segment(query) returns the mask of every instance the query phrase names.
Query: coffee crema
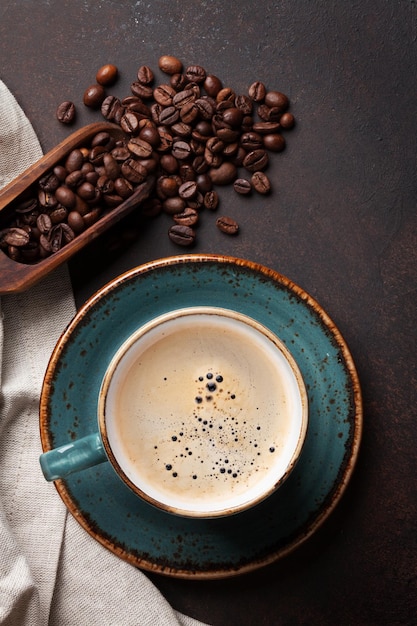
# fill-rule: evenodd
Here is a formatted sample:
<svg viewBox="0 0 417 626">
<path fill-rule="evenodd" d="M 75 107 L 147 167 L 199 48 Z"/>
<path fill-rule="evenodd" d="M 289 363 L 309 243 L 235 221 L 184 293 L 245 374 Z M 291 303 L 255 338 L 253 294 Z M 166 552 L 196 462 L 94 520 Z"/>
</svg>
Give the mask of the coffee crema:
<svg viewBox="0 0 417 626">
<path fill-rule="evenodd" d="M 221 515 L 264 498 L 287 474 L 304 438 L 307 401 L 301 375 L 286 349 L 271 332 L 250 318 L 228 310 L 206 307 L 195 307 L 172 312 L 154 320 L 134 334 L 115 356 L 103 384 L 101 416 L 106 420 L 105 447 L 133 488 L 153 504 L 161 503 L 172 512 L 200 516 Z"/>
</svg>

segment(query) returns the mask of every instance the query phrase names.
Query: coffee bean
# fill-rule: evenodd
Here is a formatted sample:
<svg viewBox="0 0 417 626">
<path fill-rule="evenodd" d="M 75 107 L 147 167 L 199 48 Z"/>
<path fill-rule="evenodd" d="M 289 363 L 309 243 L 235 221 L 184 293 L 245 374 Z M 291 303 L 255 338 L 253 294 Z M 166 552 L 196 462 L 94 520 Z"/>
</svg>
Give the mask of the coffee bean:
<svg viewBox="0 0 417 626">
<path fill-rule="evenodd" d="M 163 211 L 169 215 L 174 215 L 183 212 L 186 207 L 186 204 L 184 200 L 178 196 L 173 197 L 169 197 L 165 199 L 162 203 L 162 207 Z"/>
<path fill-rule="evenodd" d="M 177 73 L 173 74 L 170 78 L 170 85 L 174 88 L 176 92 L 180 92 L 181 91 L 186 87 L 187 83 L 187 81 L 183 73 Z"/>
<path fill-rule="evenodd" d="M 150 121 L 148 125 L 142 127 L 139 133 L 139 138 L 145 141 L 150 144 L 153 148 L 157 148 L 160 143 L 160 137 L 157 128 Z"/>
<path fill-rule="evenodd" d="M 211 168 L 209 171 L 209 175 L 214 185 L 227 185 L 231 183 L 236 179 L 237 175 L 237 170 L 236 166 L 232 163 L 228 162 L 224 162 L 217 168 Z"/>
<path fill-rule="evenodd" d="M 67 235 L 63 224 L 59 224 L 52 229 L 49 234 L 49 239 L 51 247 L 51 253 L 53 254 L 59 251 L 63 246 L 71 240 Z M 72 234 L 74 239 L 75 234 L 69 226 L 65 225 Z"/>
<path fill-rule="evenodd" d="M 44 190 L 48 192 L 54 192 L 57 188 L 59 186 L 60 182 L 58 178 L 54 172 L 49 172 L 43 176 L 39 180 L 39 187 Z"/>
<path fill-rule="evenodd" d="M 186 200 L 187 205 L 191 208 L 193 208 L 197 210 L 200 210 L 204 205 L 204 198 L 203 194 L 199 191 L 197 191 L 197 193 L 193 198 Z"/>
<path fill-rule="evenodd" d="M 56 116 L 59 121 L 64 124 L 70 124 L 74 122 L 76 115 L 76 108 L 73 102 L 69 101 L 65 101 L 58 105 L 56 112 Z"/>
<path fill-rule="evenodd" d="M 271 185 L 269 179 L 264 172 L 260 171 L 255 171 L 251 178 L 251 182 L 254 189 L 259 193 L 264 195 L 268 194 L 271 190 Z"/>
<path fill-rule="evenodd" d="M 227 216 L 224 216 L 217 218 L 216 223 L 217 228 L 222 232 L 229 235 L 236 235 L 239 230 L 239 226 L 237 222 L 232 218 Z"/>
<path fill-rule="evenodd" d="M 149 85 L 153 83 L 154 79 L 154 74 L 151 68 L 148 66 L 143 65 L 138 69 L 137 76 L 138 82 L 139 82 L 145 85 Z"/>
<path fill-rule="evenodd" d="M 214 211 L 218 208 L 219 202 L 219 198 L 217 192 L 213 190 L 206 192 L 204 196 L 204 206 L 209 210 Z"/>
<path fill-rule="evenodd" d="M 103 101 L 101 105 L 101 112 L 103 116 L 109 121 L 114 120 L 118 112 L 119 111 L 124 109 L 121 103 L 120 99 L 111 95 L 106 97 Z"/>
<path fill-rule="evenodd" d="M 65 179 L 68 174 L 75 171 L 80 171 L 85 161 L 85 157 L 84 152 L 77 148 L 72 150 L 68 155 L 64 163 L 64 170 L 62 173 Z M 99 148 L 103 150 L 103 148 Z"/>
<path fill-rule="evenodd" d="M 121 166 L 121 170 L 124 177 L 130 182 L 134 184 L 139 184 L 145 181 L 147 177 L 148 173 L 145 167 L 138 161 L 132 158 L 130 158 L 123 162 Z"/>
<path fill-rule="evenodd" d="M 276 91 L 268 91 L 265 96 L 264 100 L 266 105 L 270 107 L 275 107 L 280 108 L 281 112 L 285 111 L 288 107 L 289 103 L 288 97 L 284 94 L 280 92 Z"/>
<path fill-rule="evenodd" d="M 182 121 L 180 121 L 172 125 L 171 129 L 172 133 L 173 133 L 180 138 L 184 138 L 186 139 L 190 137 L 192 132 L 192 126 Z"/>
<path fill-rule="evenodd" d="M 203 98 L 197 98 L 195 101 L 195 105 L 197 108 L 200 118 L 207 121 L 211 120 L 212 116 L 213 116 L 215 111 L 215 107 L 213 103 L 209 99 Z M 211 125 L 206 124 L 206 128 L 210 128 L 211 133 Z"/>
<path fill-rule="evenodd" d="M 91 226 L 97 222 L 101 215 L 101 213 L 100 209 L 96 207 L 84 215 L 83 218 L 86 229 L 87 228 Z M 65 224 L 61 225 L 64 226 L 68 226 Z"/>
<path fill-rule="evenodd" d="M 48 210 L 52 209 L 56 206 L 58 202 L 56 197 L 55 194 L 53 194 L 44 190 L 40 189 L 38 192 L 38 202 L 41 208 L 48 209 Z"/>
<path fill-rule="evenodd" d="M 80 170 L 74 170 L 68 174 L 65 179 L 65 185 L 73 189 L 76 189 L 83 181 L 84 183 L 84 175 L 82 171 Z"/>
<path fill-rule="evenodd" d="M 165 73 L 171 75 L 176 74 L 180 74 L 182 71 L 182 62 L 177 58 L 173 56 L 168 55 L 164 55 L 159 58 L 158 65 L 159 69 Z"/>
<path fill-rule="evenodd" d="M 151 118 L 151 112 L 148 106 L 139 98 L 134 97 L 135 100 L 126 105 L 122 103 L 126 110 L 136 113 L 140 123 L 143 119 L 147 120 Z"/>
<path fill-rule="evenodd" d="M 235 99 L 235 106 L 241 110 L 244 116 L 245 115 L 251 115 L 253 111 L 253 103 L 249 96 L 243 95 L 237 95 Z"/>
<path fill-rule="evenodd" d="M 103 175 L 98 178 L 96 185 L 96 190 L 101 194 L 112 194 L 114 190 L 114 183 L 107 175 Z"/>
<path fill-rule="evenodd" d="M 74 231 L 66 224 L 59 224 L 51 229 L 47 237 L 47 242 L 45 239 L 40 242 L 42 246 L 46 251 L 48 243 L 49 247 L 48 251 L 52 254 L 59 251 L 65 243 L 69 243 L 73 239 L 75 235 Z"/>
<path fill-rule="evenodd" d="M 213 184 L 211 179 L 208 174 L 204 173 L 198 175 L 195 180 L 196 182 L 198 191 L 204 194 L 212 190 L 212 188 Z"/>
<path fill-rule="evenodd" d="M 196 196 L 198 190 L 196 181 L 187 181 L 183 183 L 182 184 L 178 190 L 178 194 L 182 199 L 187 200 L 188 200 Z"/>
<path fill-rule="evenodd" d="M 177 172 L 179 167 L 177 159 L 172 155 L 169 154 L 165 154 L 161 156 L 160 161 L 160 166 L 162 169 L 164 171 L 168 174 L 173 174 Z"/>
<path fill-rule="evenodd" d="M 39 238 L 39 242 L 40 250 L 41 257 L 45 258 L 51 254 L 53 250 L 52 242 L 49 236 L 42 233 Z M 55 251 L 59 248 L 56 241 L 54 241 L 54 245 Z"/>
<path fill-rule="evenodd" d="M 124 199 L 130 197 L 134 190 L 133 184 L 123 177 L 115 178 L 114 185 L 114 189 L 116 193 Z"/>
<path fill-rule="evenodd" d="M 131 157 L 131 153 L 130 152 L 126 146 L 119 146 L 115 148 L 114 148 L 111 153 L 113 157 L 117 162 L 121 163 L 127 160 L 127 159 Z"/>
<path fill-rule="evenodd" d="M 63 223 L 59 225 L 62 236 L 61 240 L 63 244 L 64 243 L 68 243 L 74 239 L 75 235 L 75 234 L 68 224 L 64 223 Z"/>
<path fill-rule="evenodd" d="M 176 224 L 183 225 L 191 227 L 196 225 L 199 219 L 199 215 L 197 210 L 190 207 L 186 207 L 181 213 L 175 214 L 174 213 L 173 218 Z"/>
<path fill-rule="evenodd" d="M 117 207 L 118 206 L 122 203 L 123 199 L 122 197 L 115 193 L 110 193 L 112 194 L 104 194 L 102 198 L 103 198 L 103 202 L 106 208 L 112 209 Z M 83 217 L 88 213 L 84 212 L 82 213 L 81 213 Z"/>
<path fill-rule="evenodd" d="M 77 194 L 83 199 L 87 201 L 89 201 L 95 199 L 96 195 L 96 190 L 94 185 L 89 182 L 85 181 L 77 187 Z"/>
<path fill-rule="evenodd" d="M 213 153 L 222 153 L 225 147 L 225 143 L 216 136 L 209 138 L 206 144 L 207 149 L 209 150 Z"/>
<path fill-rule="evenodd" d="M 24 214 L 29 213 L 36 209 L 37 203 L 35 199 L 31 198 L 25 200 L 19 201 L 15 208 L 16 213 L 20 214 Z"/>
<path fill-rule="evenodd" d="M 243 161 L 243 165 L 248 171 L 253 172 L 262 170 L 266 168 L 269 162 L 269 158 L 267 153 L 264 149 L 260 149 L 249 152 Z"/>
<path fill-rule="evenodd" d="M 171 106 L 173 102 L 173 99 L 176 93 L 174 89 L 169 85 L 161 85 L 153 90 L 153 97 L 156 102 L 162 106 L 165 107 Z"/>
<path fill-rule="evenodd" d="M 224 127 L 217 129 L 217 137 L 226 143 L 232 143 L 237 141 L 239 137 L 239 131 L 231 128 Z"/>
<path fill-rule="evenodd" d="M 156 187 L 157 196 L 164 200 L 168 197 L 174 197 L 178 195 L 179 184 L 180 184 L 176 176 L 161 176 L 157 178 Z"/>
<path fill-rule="evenodd" d="M 130 139 L 127 146 L 130 152 L 134 155 L 140 158 L 144 158 L 145 159 L 150 157 L 153 151 L 151 144 L 144 140 L 138 137 L 135 137 Z"/>
<path fill-rule="evenodd" d="M 208 96 L 215 98 L 223 86 L 221 80 L 216 76 L 212 74 L 207 74 L 204 82 L 203 86 Z"/>
<path fill-rule="evenodd" d="M 38 228 L 40 232 L 44 234 L 49 232 L 49 231 L 52 227 L 52 223 L 51 219 L 49 215 L 44 213 L 42 213 L 37 217 L 36 222 L 37 228 Z"/>
<path fill-rule="evenodd" d="M 236 142 L 227 143 L 224 147 L 223 152 L 223 157 L 226 159 L 233 159 L 237 155 L 239 148 L 239 144 L 236 140 Z"/>
<path fill-rule="evenodd" d="M 49 214 L 53 225 L 63 222 L 67 219 L 68 211 L 65 207 L 61 206 L 60 206 L 55 209 Z"/>
<path fill-rule="evenodd" d="M 106 86 L 111 85 L 116 82 L 118 75 L 118 69 L 115 65 L 111 64 L 106 64 L 100 67 L 96 74 L 96 80 L 99 85 Z"/>
<path fill-rule="evenodd" d="M 261 119 L 265 121 L 278 122 L 281 116 L 281 110 L 277 107 L 269 107 L 264 104 L 259 106 L 257 111 L 258 115 Z"/>
<path fill-rule="evenodd" d="M 233 185 L 235 191 L 240 194 L 243 195 L 247 195 L 251 193 L 252 187 L 251 183 L 247 179 L 239 178 L 240 179 L 236 179 Z"/>
<path fill-rule="evenodd" d="M 56 190 L 55 194 L 57 201 L 65 207 L 65 208 L 70 209 L 74 208 L 76 203 L 76 197 L 74 192 L 69 188 L 65 186 L 61 186 Z"/>
<path fill-rule="evenodd" d="M 120 176 L 121 169 L 119 164 L 113 156 L 109 153 L 105 153 L 103 156 L 103 165 L 106 175 L 112 180 L 114 180 Z M 80 195 L 82 194 L 77 194 Z"/>
<path fill-rule="evenodd" d="M 257 122 L 253 124 L 252 130 L 257 133 L 261 135 L 264 135 L 273 133 L 278 132 L 280 128 L 280 124 L 277 122 L 268 122 L 262 121 L 264 122 Z"/>
<path fill-rule="evenodd" d="M 125 111 L 120 120 L 120 125 L 123 131 L 127 134 L 133 135 L 139 132 L 139 125 L 140 119 L 138 115 L 133 111 L 129 109 Z"/>
<path fill-rule="evenodd" d="M 242 127 L 241 125 L 242 132 L 250 132 L 252 129 L 254 121 L 252 115 L 244 115 L 244 117 L 242 121 Z"/>
<path fill-rule="evenodd" d="M 21 228 L 15 227 L 10 228 L 3 234 L 2 239 L 6 244 L 11 246 L 18 247 L 24 246 L 29 243 L 30 238 L 29 233 L 25 230 Z"/>
<path fill-rule="evenodd" d="M 87 176 L 90 177 L 92 173 L 93 174 L 96 173 L 94 168 L 93 164 L 89 162 L 85 162 L 82 166 L 80 171 L 81 171 L 87 181 Z"/>
<path fill-rule="evenodd" d="M 236 107 L 230 107 L 224 111 L 222 115 L 223 121 L 228 125 L 234 128 L 240 126 L 242 122 L 243 118 L 243 114 L 242 110 Z"/>
<path fill-rule="evenodd" d="M 106 148 L 103 146 L 97 145 L 99 146 L 94 146 L 90 151 L 88 156 L 89 160 L 94 166 L 94 167 L 101 166 L 103 163 L 104 156 L 107 152 Z M 74 156 L 74 167 L 77 163 Z"/>
<path fill-rule="evenodd" d="M 295 121 L 294 117 L 291 113 L 287 112 L 280 117 L 280 124 L 282 128 L 289 129 L 293 128 Z"/>
<path fill-rule="evenodd" d="M 177 224 L 170 228 L 168 233 L 169 237 L 175 244 L 188 247 L 193 245 L 196 240 L 196 235 L 193 227 Z"/>
<path fill-rule="evenodd" d="M 286 145 L 285 138 L 281 134 L 277 133 L 268 134 L 263 137 L 263 144 L 265 148 L 273 152 L 280 152 L 284 149 Z"/>
<path fill-rule="evenodd" d="M 104 100 L 105 96 L 105 91 L 102 85 L 94 84 L 87 88 L 84 94 L 83 99 L 83 103 L 87 106 L 91 108 L 96 109 L 100 108 Z"/>
<path fill-rule="evenodd" d="M 75 194 L 75 203 L 74 210 L 78 212 L 79 214 L 83 216 L 88 212 L 90 208 L 89 204 L 82 199 L 78 194 Z"/>
<path fill-rule="evenodd" d="M 191 89 L 186 89 L 178 92 L 173 96 L 172 100 L 172 104 L 180 110 L 184 105 L 196 100 L 195 92 Z"/>
<path fill-rule="evenodd" d="M 248 91 L 249 97 L 254 101 L 258 103 L 264 101 L 266 93 L 266 89 L 265 85 L 261 82 L 259 81 L 255 81 L 257 82 L 252 83 Z"/>
<path fill-rule="evenodd" d="M 161 112 L 159 119 L 159 124 L 171 126 L 176 123 L 179 119 L 180 113 L 177 108 L 173 105 L 164 108 Z"/>
<path fill-rule="evenodd" d="M 236 95 L 233 89 L 229 87 L 224 87 L 217 93 L 216 98 L 216 102 L 221 103 L 219 102 L 229 101 L 232 103 L 234 102 Z"/>
<path fill-rule="evenodd" d="M 241 135 L 240 143 L 243 148 L 248 151 L 256 150 L 262 148 L 264 144 L 263 143 L 263 139 L 261 135 L 255 132 L 248 132 Z"/>
<path fill-rule="evenodd" d="M 209 167 L 206 161 L 205 160 L 203 155 L 197 155 L 193 160 L 191 166 L 187 166 L 192 169 L 190 170 L 193 172 L 193 176 L 191 176 L 191 179 L 195 179 L 197 175 L 205 173 L 208 171 Z M 183 167 L 182 170 L 184 169 Z"/>
<path fill-rule="evenodd" d="M 157 131 L 158 130 L 160 141 L 158 148 L 158 152 L 167 152 L 172 149 L 173 143 L 173 137 L 171 133 L 164 127 L 158 127 Z"/>
<path fill-rule="evenodd" d="M 196 180 L 197 175 L 197 171 L 195 167 L 194 166 L 194 161 L 192 164 L 188 163 L 181 163 L 179 166 L 179 175 L 182 182 L 185 182 L 189 180 Z"/>
<path fill-rule="evenodd" d="M 204 151 L 204 159 L 207 164 L 211 167 L 214 168 L 218 168 L 222 164 L 223 160 L 222 154 L 218 152 L 216 153 L 211 151 L 206 147 Z"/>
<path fill-rule="evenodd" d="M 91 142 L 91 148 L 99 145 L 105 147 L 108 151 L 114 148 L 116 143 L 113 137 L 106 131 L 98 132 L 93 138 Z"/>
<path fill-rule="evenodd" d="M 187 159 L 191 154 L 191 149 L 190 144 L 184 141 L 177 141 L 172 143 L 172 154 L 176 159 L 183 160 Z"/>
<path fill-rule="evenodd" d="M 151 86 L 142 83 L 138 81 L 134 81 L 130 86 L 132 94 L 138 97 L 145 100 L 151 99 L 153 95 L 153 90 Z"/>
<path fill-rule="evenodd" d="M 73 211 L 68 214 L 68 216 L 67 223 L 74 233 L 78 233 L 77 234 L 81 232 L 85 229 L 85 225 L 83 217 L 77 212 Z"/>
<path fill-rule="evenodd" d="M 180 115 L 182 122 L 187 124 L 191 124 L 198 118 L 199 112 L 197 107 L 193 101 L 189 101 L 182 106 L 180 110 Z"/>
<path fill-rule="evenodd" d="M 204 82 L 206 78 L 206 72 L 204 68 L 198 65 L 192 65 L 187 68 L 185 72 L 185 77 L 189 82 L 193 82 L 198 84 Z"/>
</svg>

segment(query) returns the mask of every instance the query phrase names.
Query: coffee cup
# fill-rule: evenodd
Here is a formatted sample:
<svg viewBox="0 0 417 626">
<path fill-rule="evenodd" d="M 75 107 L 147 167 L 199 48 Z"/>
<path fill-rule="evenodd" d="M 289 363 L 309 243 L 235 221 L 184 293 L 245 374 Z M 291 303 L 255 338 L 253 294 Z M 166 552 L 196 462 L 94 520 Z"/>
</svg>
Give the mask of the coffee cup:
<svg viewBox="0 0 417 626">
<path fill-rule="evenodd" d="M 308 419 L 308 400 L 302 376 L 292 355 L 275 334 L 251 317 L 229 309 L 199 306 L 170 311 L 144 324 L 123 343 L 113 356 L 102 381 L 97 408 L 97 432 L 44 453 L 39 460 L 46 480 L 55 480 L 104 462 L 109 462 L 119 477 L 138 497 L 167 512 L 188 517 L 206 518 L 226 516 L 244 511 L 270 496 L 285 481 L 299 458 L 306 435 Z"/>
</svg>

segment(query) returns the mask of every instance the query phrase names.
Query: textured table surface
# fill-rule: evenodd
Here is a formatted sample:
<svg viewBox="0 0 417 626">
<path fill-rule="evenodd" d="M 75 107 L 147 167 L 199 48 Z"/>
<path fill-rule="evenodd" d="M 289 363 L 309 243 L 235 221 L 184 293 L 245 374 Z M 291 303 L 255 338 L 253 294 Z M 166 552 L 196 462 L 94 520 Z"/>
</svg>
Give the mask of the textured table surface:
<svg viewBox="0 0 417 626">
<path fill-rule="evenodd" d="M 269 172 L 274 190 L 269 197 L 240 198 L 230 188 L 221 189 L 222 212 L 235 216 L 241 226 L 241 235 L 231 239 L 216 230 L 209 219 L 202 224 L 194 252 L 211 252 L 243 257 L 270 267 L 289 277 L 317 299 L 337 325 L 352 351 L 361 382 L 364 400 L 364 429 L 361 451 L 354 476 L 340 504 L 321 529 L 298 550 L 276 564 L 242 577 L 219 581 L 188 581 L 152 575 L 152 580 L 176 608 L 215 626 L 265 624 L 414 624 L 417 618 L 417 450 L 416 291 L 417 285 L 416 136 L 417 4 L 400 0 L 327 3 L 323 1 L 240 2 L 142 1 L 97 2 L 44 0 L 17 2 L 3 1 L 0 10 L 0 76 L 24 108 L 46 152 L 70 132 L 55 120 L 55 108 L 63 100 L 73 100 L 79 109 L 75 128 L 102 117 L 82 106 L 83 91 L 94 81 L 97 68 L 111 62 L 120 68 L 120 79 L 113 91 L 125 96 L 140 64 L 156 68 L 161 54 L 175 54 L 186 64 L 200 64 L 241 93 L 256 79 L 288 95 L 298 124 L 287 135 L 287 150 L 274 156 Z M 78 306 L 101 285 L 121 272 L 149 260 L 182 252 L 167 239 L 168 220 L 163 216 L 148 224 L 131 241 L 121 229 L 124 245 L 106 253 L 109 237 L 76 257 L 70 267 Z"/>
</svg>

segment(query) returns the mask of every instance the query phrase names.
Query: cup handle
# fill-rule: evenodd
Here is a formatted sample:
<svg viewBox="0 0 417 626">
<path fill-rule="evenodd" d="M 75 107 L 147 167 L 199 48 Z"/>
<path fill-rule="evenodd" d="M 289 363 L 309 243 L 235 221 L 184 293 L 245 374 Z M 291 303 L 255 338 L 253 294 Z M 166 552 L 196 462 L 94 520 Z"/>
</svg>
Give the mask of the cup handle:
<svg viewBox="0 0 417 626">
<path fill-rule="evenodd" d="M 75 472 L 86 469 L 108 460 L 101 439 L 100 434 L 96 432 L 73 442 L 61 446 L 44 453 L 40 456 L 39 460 L 43 474 L 46 480 L 51 481 L 65 477 Z"/>
</svg>

